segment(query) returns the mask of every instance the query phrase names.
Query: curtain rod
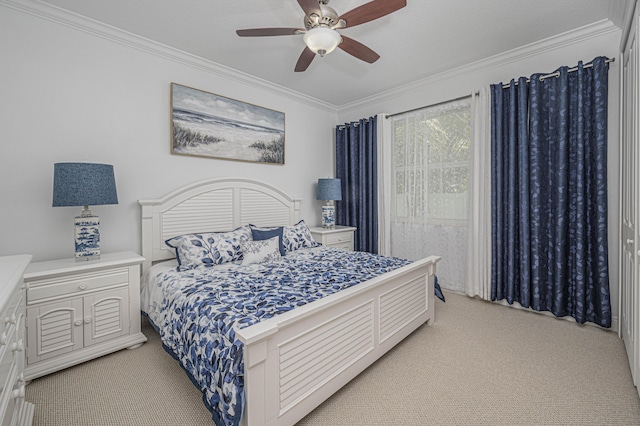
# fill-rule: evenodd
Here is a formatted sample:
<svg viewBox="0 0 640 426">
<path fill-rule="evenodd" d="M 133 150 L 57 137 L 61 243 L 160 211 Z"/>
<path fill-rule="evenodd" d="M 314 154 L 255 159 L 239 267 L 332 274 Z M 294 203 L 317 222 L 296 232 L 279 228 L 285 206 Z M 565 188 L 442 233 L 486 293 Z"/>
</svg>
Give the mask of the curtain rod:
<svg viewBox="0 0 640 426">
<path fill-rule="evenodd" d="M 428 105 L 408 110 L 396 113 L 386 115 L 385 118 L 388 119 L 395 116 L 407 113 L 412 112 L 431 107 L 433 107 L 441 105 L 452 102 L 458 101 L 469 98 L 472 96 L 470 95 L 466 95 L 461 97 L 460 97 Z"/>
<path fill-rule="evenodd" d="M 561 74 L 557 71 L 556 72 L 549 74 L 543 75 L 540 77 L 540 81 L 544 80 L 545 79 L 553 77 L 557 77 Z M 583 69 L 588 68 L 592 68 L 594 63 L 590 62 L 584 65 L 583 64 Z M 604 63 L 610 63 L 615 61 L 615 58 L 607 58 Z M 574 72 L 578 70 L 578 66 L 571 68 L 568 69 L 568 72 Z M 502 88 L 508 88 L 510 87 L 510 83 L 506 84 L 503 84 Z M 527 78 L 526 83 L 530 83 L 530 79 Z M 515 83 L 516 86 L 518 84 L 517 79 L 514 83 Z"/>
<path fill-rule="evenodd" d="M 357 122 L 347 123 L 346 123 L 343 125 L 338 126 L 339 131 L 340 130 L 344 130 L 347 126 L 351 126 L 352 124 L 355 128 L 356 127 L 359 125 L 359 121 L 355 121 Z M 369 118 L 367 118 L 363 120 L 367 123 L 369 122 Z"/>
</svg>

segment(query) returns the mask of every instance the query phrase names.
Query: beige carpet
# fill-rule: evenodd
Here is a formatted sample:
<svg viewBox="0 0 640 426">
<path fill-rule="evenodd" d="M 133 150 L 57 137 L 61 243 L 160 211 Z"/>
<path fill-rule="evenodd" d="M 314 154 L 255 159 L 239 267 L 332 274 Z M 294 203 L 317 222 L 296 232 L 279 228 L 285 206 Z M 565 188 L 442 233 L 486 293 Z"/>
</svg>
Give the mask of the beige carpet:
<svg viewBox="0 0 640 426">
<path fill-rule="evenodd" d="M 432 328 L 424 326 L 300 422 L 303 426 L 412 425 L 640 425 L 640 399 L 632 383 L 623 343 L 613 332 L 468 298 L 457 294 L 446 293 L 447 303 L 436 302 L 437 322 Z M 210 415 L 201 401 L 201 396 L 175 361 L 161 348 L 158 335 L 146 324 L 144 330 L 150 341 L 138 349 L 122 351 L 33 381 L 27 388 L 27 400 L 36 403 L 34 426 L 56 425 L 211 425 Z"/>
</svg>

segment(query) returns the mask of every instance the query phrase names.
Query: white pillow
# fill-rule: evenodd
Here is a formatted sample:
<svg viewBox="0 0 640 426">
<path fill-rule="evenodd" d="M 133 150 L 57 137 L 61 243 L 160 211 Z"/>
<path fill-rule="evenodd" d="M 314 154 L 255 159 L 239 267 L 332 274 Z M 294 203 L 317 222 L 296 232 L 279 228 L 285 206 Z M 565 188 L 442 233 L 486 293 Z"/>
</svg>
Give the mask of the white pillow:
<svg viewBox="0 0 640 426">
<path fill-rule="evenodd" d="M 251 264 L 278 261 L 281 257 L 279 247 L 279 236 L 264 240 L 252 241 L 247 241 L 241 244 L 241 249 L 243 256 L 242 265 L 247 265 Z"/>
</svg>

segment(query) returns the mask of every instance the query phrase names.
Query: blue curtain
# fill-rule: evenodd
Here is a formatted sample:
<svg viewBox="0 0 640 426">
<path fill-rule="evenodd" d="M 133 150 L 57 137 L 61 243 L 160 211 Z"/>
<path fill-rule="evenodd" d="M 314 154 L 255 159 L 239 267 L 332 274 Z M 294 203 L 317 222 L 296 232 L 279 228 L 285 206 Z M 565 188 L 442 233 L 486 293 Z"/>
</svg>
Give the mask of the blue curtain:
<svg viewBox="0 0 640 426">
<path fill-rule="evenodd" d="M 558 316 L 573 316 L 578 323 L 593 322 L 605 327 L 611 326 L 607 236 L 607 110 L 608 65 L 605 58 L 597 57 L 588 68 L 580 62 L 575 73 L 562 66 L 557 71 L 558 76 L 543 79 L 537 74 L 511 82 L 506 89 L 502 84 L 491 85 L 492 108 L 492 300 L 508 300 L 539 311 L 549 311 Z"/>
<path fill-rule="evenodd" d="M 378 219 L 377 196 L 377 117 L 372 117 L 336 127 L 336 177 L 341 179 L 342 188 L 342 201 L 336 202 L 336 224 L 357 227 L 355 234 L 354 249 L 358 251 L 363 251 L 378 254 Z"/>
</svg>

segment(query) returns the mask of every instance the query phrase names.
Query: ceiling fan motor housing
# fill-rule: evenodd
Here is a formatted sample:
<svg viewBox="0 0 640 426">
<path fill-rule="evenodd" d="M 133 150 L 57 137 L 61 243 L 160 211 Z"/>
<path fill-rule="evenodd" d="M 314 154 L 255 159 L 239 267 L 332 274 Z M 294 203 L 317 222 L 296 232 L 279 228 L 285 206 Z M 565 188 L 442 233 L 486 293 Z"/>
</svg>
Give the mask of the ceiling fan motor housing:
<svg viewBox="0 0 640 426">
<path fill-rule="evenodd" d="M 338 22 L 339 15 L 334 9 L 321 2 L 319 6 L 323 16 L 317 16 L 315 13 L 310 16 L 305 16 L 304 21 L 304 25 L 307 30 L 320 26 L 334 27 Z"/>
</svg>

